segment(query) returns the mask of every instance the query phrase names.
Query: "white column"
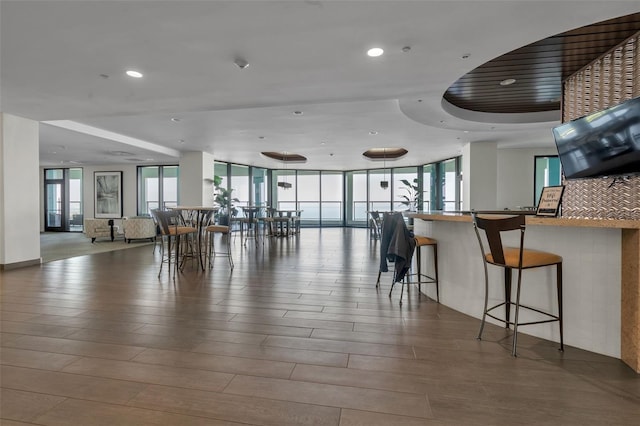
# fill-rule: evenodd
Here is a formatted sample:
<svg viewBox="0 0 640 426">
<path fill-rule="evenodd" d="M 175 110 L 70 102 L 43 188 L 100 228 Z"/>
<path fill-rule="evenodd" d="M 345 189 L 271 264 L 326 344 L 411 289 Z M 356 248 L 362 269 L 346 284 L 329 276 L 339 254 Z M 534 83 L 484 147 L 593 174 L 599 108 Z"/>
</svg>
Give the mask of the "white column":
<svg viewBox="0 0 640 426">
<path fill-rule="evenodd" d="M 193 151 L 184 153 L 179 161 L 180 170 L 180 197 L 179 204 L 183 205 L 198 206 L 213 206 L 213 185 L 212 180 L 214 176 L 214 160 L 213 155 L 205 152 L 198 152 Z"/>
<path fill-rule="evenodd" d="M 497 168 L 498 164 L 497 157 L 497 144 L 494 142 L 477 142 L 466 144 L 463 148 L 462 164 L 463 176 L 463 210 L 493 210 L 497 209 L 497 179 L 498 173 Z"/>
<path fill-rule="evenodd" d="M 40 225 L 39 144 L 39 122 L 0 112 L 0 270 L 40 263 Z"/>
</svg>

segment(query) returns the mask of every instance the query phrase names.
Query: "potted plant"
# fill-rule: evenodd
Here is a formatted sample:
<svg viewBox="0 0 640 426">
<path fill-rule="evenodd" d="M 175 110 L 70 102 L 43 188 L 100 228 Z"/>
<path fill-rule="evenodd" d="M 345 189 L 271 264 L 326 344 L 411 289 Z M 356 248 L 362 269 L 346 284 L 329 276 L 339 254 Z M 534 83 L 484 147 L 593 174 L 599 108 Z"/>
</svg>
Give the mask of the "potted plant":
<svg viewBox="0 0 640 426">
<path fill-rule="evenodd" d="M 418 178 L 414 178 L 412 182 L 406 179 L 401 180 L 404 186 L 399 189 L 402 190 L 406 193 L 399 195 L 404 200 L 400 203 L 407 206 L 409 211 L 416 211 L 421 204 L 422 199 L 418 183 Z"/>
<path fill-rule="evenodd" d="M 232 198 L 231 195 L 233 189 L 228 189 L 221 186 L 222 178 L 216 175 L 213 180 L 214 190 L 214 202 L 219 208 L 216 216 L 220 225 L 230 225 L 230 217 L 237 215 L 237 210 L 234 206 L 233 202 L 239 202 L 239 198 Z"/>
</svg>

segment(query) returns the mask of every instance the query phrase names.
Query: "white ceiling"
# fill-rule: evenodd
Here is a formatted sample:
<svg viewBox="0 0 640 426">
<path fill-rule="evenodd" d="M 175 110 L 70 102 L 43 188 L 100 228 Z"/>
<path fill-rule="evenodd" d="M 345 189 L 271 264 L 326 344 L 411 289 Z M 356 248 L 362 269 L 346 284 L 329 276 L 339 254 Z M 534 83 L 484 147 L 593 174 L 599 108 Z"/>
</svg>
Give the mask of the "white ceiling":
<svg viewBox="0 0 640 426">
<path fill-rule="evenodd" d="M 0 111 L 44 122 L 40 134 L 40 165 L 177 163 L 181 151 L 207 151 L 220 160 L 274 168 L 282 165 L 260 155 L 261 150 L 303 154 L 309 161 L 295 168 L 340 170 L 379 167 L 361 155 L 366 149 L 378 147 L 404 147 L 410 152 L 392 166 L 415 165 L 456 156 L 468 142 L 495 141 L 506 147 L 554 147 L 550 129 L 558 123 L 559 112 L 531 117 L 475 115 L 443 105 L 442 94 L 462 75 L 487 61 L 531 42 L 591 23 L 640 11 L 638 1 L 402 1 L 180 1 L 15 1 L 0 1 Z M 364 52 L 374 45 L 386 49 L 382 58 L 368 58 Z M 143 79 L 130 79 L 123 72 L 134 68 L 144 73 Z M 233 63 L 239 57 L 251 65 L 242 70 Z M 103 137 L 94 136 L 100 130 L 111 132 Z"/>
</svg>

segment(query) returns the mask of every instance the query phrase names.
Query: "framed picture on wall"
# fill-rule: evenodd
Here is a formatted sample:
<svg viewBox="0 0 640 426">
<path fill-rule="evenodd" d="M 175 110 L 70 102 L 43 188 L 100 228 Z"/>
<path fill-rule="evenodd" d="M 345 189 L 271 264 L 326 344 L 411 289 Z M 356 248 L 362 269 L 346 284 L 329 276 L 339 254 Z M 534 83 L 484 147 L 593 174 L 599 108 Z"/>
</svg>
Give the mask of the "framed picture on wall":
<svg viewBox="0 0 640 426">
<path fill-rule="evenodd" d="M 564 186 L 560 185 L 561 186 L 548 186 L 543 188 L 541 193 L 536 212 L 536 216 L 555 217 L 558 215 L 564 190 Z"/>
<path fill-rule="evenodd" d="M 95 218 L 121 218 L 123 211 L 122 182 L 122 172 L 94 172 L 94 186 L 95 208 Z"/>
</svg>

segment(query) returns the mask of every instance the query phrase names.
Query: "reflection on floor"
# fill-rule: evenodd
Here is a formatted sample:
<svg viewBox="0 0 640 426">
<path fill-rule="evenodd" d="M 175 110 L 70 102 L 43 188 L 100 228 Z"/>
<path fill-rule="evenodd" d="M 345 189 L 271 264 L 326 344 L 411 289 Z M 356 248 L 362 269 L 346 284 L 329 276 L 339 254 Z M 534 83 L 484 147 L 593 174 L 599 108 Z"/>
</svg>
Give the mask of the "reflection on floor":
<svg viewBox="0 0 640 426">
<path fill-rule="evenodd" d="M 364 229 L 304 229 L 299 237 L 276 238 L 257 245 L 232 242 L 235 268 L 231 273 L 225 258 L 204 272 L 189 264 L 173 281 L 165 271 L 158 280 L 160 253 L 146 246 L 83 256 L 0 273 L 2 283 L 1 385 L 0 416 L 5 424 L 72 425 L 469 425 L 637 425 L 640 408 L 640 378 L 620 361 L 568 347 L 564 354 L 556 351 L 556 344 L 521 334 L 518 359 L 510 356 L 510 332 L 490 325 L 482 342 L 475 340 L 479 321 L 435 303 L 412 289 L 401 307 L 398 303 L 399 291 L 388 297 L 388 283 L 376 292 L 378 246 Z M 446 301 L 446 277 L 442 277 L 441 294 Z"/>
<path fill-rule="evenodd" d="M 128 245 L 121 236 L 112 242 L 109 238 L 99 238 L 92 244 L 91 239 L 86 237 L 83 233 L 75 232 L 48 232 L 40 234 L 40 246 L 42 262 L 44 263 L 56 260 L 65 259 L 73 257 L 99 253 L 135 247 L 141 245 L 146 245 L 153 244 L 148 240 L 134 240 Z"/>
</svg>

